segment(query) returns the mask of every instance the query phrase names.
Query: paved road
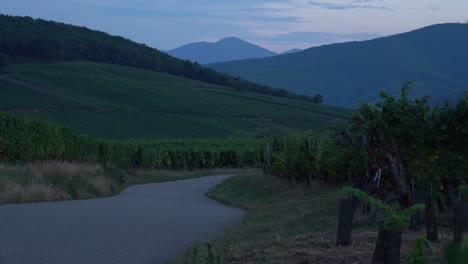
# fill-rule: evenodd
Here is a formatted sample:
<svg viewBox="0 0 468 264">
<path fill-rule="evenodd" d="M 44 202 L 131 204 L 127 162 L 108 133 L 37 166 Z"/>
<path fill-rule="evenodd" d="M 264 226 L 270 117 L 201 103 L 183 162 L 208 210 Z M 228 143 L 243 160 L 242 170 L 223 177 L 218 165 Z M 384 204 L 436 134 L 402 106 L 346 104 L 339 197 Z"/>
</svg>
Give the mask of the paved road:
<svg viewBox="0 0 468 264">
<path fill-rule="evenodd" d="M 79 201 L 56 202 L 0 206 L 0 264 L 7 264 L 56 264 L 72 264 L 76 263 L 91 264 L 118 264 L 163 263 L 198 240 L 206 239 L 212 233 L 238 221 L 243 217 L 243 211 L 223 205 L 211 200 L 204 195 L 212 186 L 226 179 L 230 175 L 221 175 L 189 180 L 136 186 L 130 187 L 117 197 Z"/>
</svg>

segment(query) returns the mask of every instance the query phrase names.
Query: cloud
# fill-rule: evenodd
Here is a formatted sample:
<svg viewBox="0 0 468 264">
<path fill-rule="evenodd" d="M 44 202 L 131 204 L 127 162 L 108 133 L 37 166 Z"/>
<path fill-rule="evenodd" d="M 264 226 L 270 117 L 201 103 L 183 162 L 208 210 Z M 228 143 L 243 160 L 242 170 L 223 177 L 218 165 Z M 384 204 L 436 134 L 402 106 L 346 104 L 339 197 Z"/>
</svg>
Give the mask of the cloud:
<svg viewBox="0 0 468 264">
<path fill-rule="evenodd" d="M 290 32 L 292 33 L 281 34 L 268 37 L 252 37 L 248 40 L 257 43 L 276 51 L 282 51 L 294 48 L 303 48 L 301 49 L 333 43 L 338 43 L 352 41 L 359 41 L 368 40 L 380 37 L 382 37 L 382 35 L 374 33 L 349 33 L 345 34 L 321 32 Z"/>
<path fill-rule="evenodd" d="M 371 3 L 376 1 L 366 0 L 355 0 L 347 3 L 339 3 L 319 2 L 315 2 L 313 1 L 307 2 L 309 5 L 319 7 L 324 9 L 337 10 L 359 9 L 375 9 L 379 10 L 396 11 L 393 9 L 385 6 L 375 5 L 363 5 L 359 3 Z"/>
<path fill-rule="evenodd" d="M 421 7 L 413 8 L 409 8 L 409 10 L 422 11 L 437 11 L 441 9 L 440 7 L 436 7 L 430 6 L 432 7 Z"/>
</svg>

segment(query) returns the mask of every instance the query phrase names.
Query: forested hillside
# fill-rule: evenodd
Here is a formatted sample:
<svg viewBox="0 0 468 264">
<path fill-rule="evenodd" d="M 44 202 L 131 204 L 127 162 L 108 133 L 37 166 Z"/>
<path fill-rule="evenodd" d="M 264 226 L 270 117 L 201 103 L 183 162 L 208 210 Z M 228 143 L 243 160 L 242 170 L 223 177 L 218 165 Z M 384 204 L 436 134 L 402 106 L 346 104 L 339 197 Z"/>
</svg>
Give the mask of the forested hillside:
<svg viewBox="0 0 468 264">
<path fill-rule="evenodd" d="M 432 96 L 431 104 L 442 102 L 446 99 L 456 102 L 468 87 L 468 24 L 439 24 L 402 34 L 366 41 L 335 44 L 312 48 L 296 53 L 268 58 L 230 62 L 208 65 L 214 69 L 247 79 L 256 82 L 278 88 L 283 88 L 295 93 L 314 94 L 323 94 L 325 103 L 343 106 L 356 107 L 360 101 L 371 103 L 377 102 L 380 89 L 396 97 L 399 93 L 398 87 L 410 80 L 414 81 L 411 97 L 418 97 L 428 94 Z"/>
<path fill-rule="evenodd" d="M 310 97 L 296 95 L 281 89 L 274 89 L 268 86 L 256 84 L 223 74 L 219 74 L 213 70 L 205 68 L 199 64 L 177 59 L 155 49 L 118 36 L 112 36 L 106 33 L 92 30 L 84 27 L 80 27 L 49 21 L 27 17 L 19 17 L 0 15 L 0 53 L 8 56 L 11 62 L 21 63 L 79 61 L 88 61 L 115 64 L 151 70 L 230 87 L 240 90 L 246 90 L 259 93 L 282 97 L 313 101 Z"/>
</svg>

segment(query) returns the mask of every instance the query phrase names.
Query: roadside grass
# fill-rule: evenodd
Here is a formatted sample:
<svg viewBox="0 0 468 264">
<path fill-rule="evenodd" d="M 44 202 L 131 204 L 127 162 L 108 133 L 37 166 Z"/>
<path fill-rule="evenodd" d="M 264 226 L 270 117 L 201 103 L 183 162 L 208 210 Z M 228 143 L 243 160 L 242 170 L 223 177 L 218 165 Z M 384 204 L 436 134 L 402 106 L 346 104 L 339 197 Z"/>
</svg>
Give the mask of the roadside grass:
<svg viewBox="0 0 468 264">
<path fill-rule="evenodd" d="M 368 223 L 368 218 L 357 212 L 355 216 L 355 225 L 352 236 L 354 242 L 348 247 L 335 247 L 340 193 L 340 187 L 319 183 L 314 183 L 309 188 L 299 185 L 268 175 L 252 174 L 233 177 L 218 185 L 208 192 L 208 196 L 223 203 L 246 210 L 246 216 L 241 222 L 225 229 L 213 236 L 207 244 L 200 242 L 168 263 L 214 263 L 245 263 L 280 264 L 298 263 L 367 263 L 371 262 L 377 235 L 376 227 Z M 413 248 L 413 242 L 416 237 L 424 234 L 424 230 L 418 233 L 414 232 L 404 232 L 402 242 L 402 263 L 407 263 L 410 253 Z M 441 228 L 440 233 L 442 242 L 434 245 L 439 255 L 445 243 L 449 238 L 450 231 Z M 426 263 L 439 263 L 440 258 Z"/>
<path fill-rule="evenodd" d="M 0 204 L 66 200 L 79 199 L 86 199 L 116 195 L 130 185 L 180 180 L 219 174 L 227 174 L 254 171 L 258 171 L 254 169 L 224 169 L 202 170 L 186 171 L 132 170 L 124 171 L 112 165 L 107 165 L 103 166 L 94 164 L 62 162 L 60 161 L 44 161 L 21 165 L 16 165 L 0 164 Z"/>
</svg>

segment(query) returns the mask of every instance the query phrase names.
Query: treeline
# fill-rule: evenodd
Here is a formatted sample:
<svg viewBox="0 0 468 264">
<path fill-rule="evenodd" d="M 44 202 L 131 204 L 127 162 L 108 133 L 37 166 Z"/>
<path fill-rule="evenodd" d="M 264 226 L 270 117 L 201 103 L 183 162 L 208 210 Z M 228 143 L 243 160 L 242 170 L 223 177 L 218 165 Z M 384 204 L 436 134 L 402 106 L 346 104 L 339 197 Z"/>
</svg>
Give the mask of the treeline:
<svg viewBox="0 0 468 264">
<path fill-rule="evenodd" d="M 60 127 L 41 121 L 33 120 L 6 113 L 0 113 L 0 162 L 15 163 L 23 163 L 46 160 L 72 161 L 106 164 L 112 164 L 121 168 L 170 169 L 193 169 L 231 167 L 260 167 L 265 159 L 264 143 L 260 140 L 252 139 L 189 139 L 167 140 L 129 141 L 118 141 L 98 140 L 83 136 L 73 134 L 68 128 Z"/>
<path fill-rule="evenodd" d="M 321 103 L 320 97 L 312 97 L 294 94 L 282 89 L 275 89 L 265 85 L 257 84 L 214 71 L 192 62 L 178 59 L 145 45 L 136 43 L 123 37 L 113 36 L 106 33 L 92 30 L 82 27 L 27 17 L 19 17 L 0 15 L 0 53 L 8 55 L 13 62 L 52 62 L 75 61 L 89 61 L 121 65 L 151 70 L 175 75 L 219 85 L 230 87 L 237 90 L 243 90 L 280 97 L 302 100 L 317 103 Z"/>
</svg>

